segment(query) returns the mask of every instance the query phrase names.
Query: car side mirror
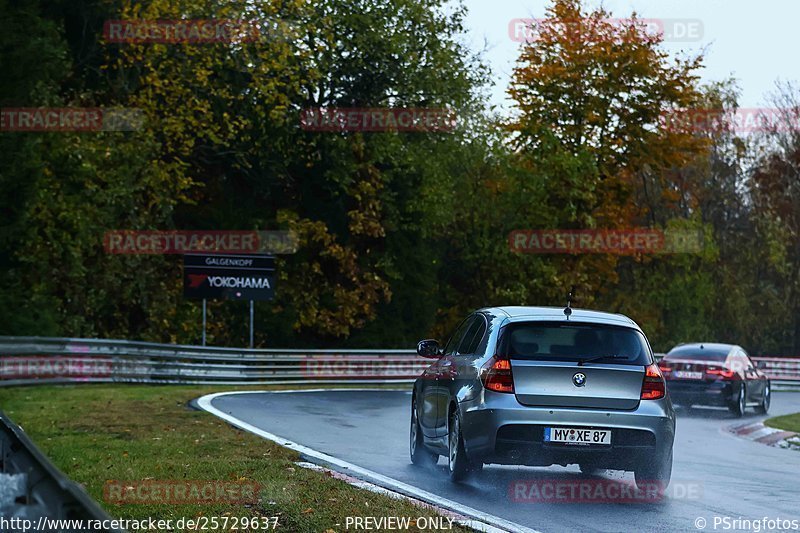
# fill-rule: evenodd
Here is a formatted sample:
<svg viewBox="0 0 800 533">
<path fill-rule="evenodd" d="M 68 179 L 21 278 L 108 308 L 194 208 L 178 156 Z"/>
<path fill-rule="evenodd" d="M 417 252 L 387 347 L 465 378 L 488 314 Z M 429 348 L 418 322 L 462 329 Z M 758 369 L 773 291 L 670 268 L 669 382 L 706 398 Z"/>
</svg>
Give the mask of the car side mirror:
<svg viewBox="0 0 800 533">
<path fill-rule="evenodd" d="M 417 354 L 422 357 L 426 358 L 437 359 L 440 357 L 440 349 L 438 341 L 433 339 L 429 339 L 420 341 L 417 346 Z"/>
</svg>

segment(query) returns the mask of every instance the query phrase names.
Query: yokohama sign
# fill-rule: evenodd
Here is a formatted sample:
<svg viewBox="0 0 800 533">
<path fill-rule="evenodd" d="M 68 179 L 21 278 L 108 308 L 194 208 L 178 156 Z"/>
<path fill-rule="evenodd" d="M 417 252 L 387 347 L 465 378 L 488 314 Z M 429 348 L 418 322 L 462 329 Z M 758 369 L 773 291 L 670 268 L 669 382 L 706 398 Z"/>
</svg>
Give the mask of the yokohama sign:
<svg viewBox="0 0 800 533">
<path fill-rule="evenodd" d="M 271 300 L 274 295 L 274 281 L 275 269 L 273 257 L 260 255 L 184 255 L 184 297 L 195 299 Z"/>
</svg>

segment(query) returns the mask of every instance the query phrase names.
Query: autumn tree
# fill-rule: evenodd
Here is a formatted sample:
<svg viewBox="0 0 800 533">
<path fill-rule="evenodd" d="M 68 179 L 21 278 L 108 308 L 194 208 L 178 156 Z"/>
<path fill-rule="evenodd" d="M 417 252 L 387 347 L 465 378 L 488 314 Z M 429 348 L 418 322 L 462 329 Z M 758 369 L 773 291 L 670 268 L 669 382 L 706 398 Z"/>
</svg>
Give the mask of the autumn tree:
<svg viewBox="0 0 800 533">
<path fill-rule="evenodd" d="M 420 204 L 418 191 L 449 176 L 451 169 L 440 163 L 469 135 L 463 126 L 454 132 L 372 133 L 303 131 L 299 114 L 308 107 L 403 107 L 465 109 L 475 100 L 475 87 L 484 80 L 481 67 L 459 41 L 465 9 L 447 9 L 445 1 L 359 0 L 224 2 L 206 0 L 130 2 L 125 0 L 67 8 L 66 4 L 27 13 L 51 32 L 64 66 L 49 81 L 53 97 L 16 101 L 17 105 L 122 106 L 141 110 L 147 118 L 140 132 L 30 135 L 35 156 L 45 161 L 30 168 L 39 174 L 15 217 L 22 231 L 12 242 L 16 283 L 42 295 L 64 334 L 111 336 L 189 342 L 199 339 L 198 305 L 181 299 L 180 257 L 110 256 L 102 251 L 102 233 L 112 229 L 155 230 L 186 229 L 293 229 L 300 238 L 300 252 L 280 259 L 277 301 L 258 306 L 258 338 L 285 345 L 334 343 L 363 330 L 359 343 L 410 342 L 435 319 L 438 273 L 424 254 L 408 253 L 422 243 L 423 228 L 436 216 Z M 260 30 L 257 39 L 233 37 L 223 42 L 115 42 L 102 32 L 106 20 L 147 21 L 180 19 L 237 20 Z M 237 344 L 246 333 L 240 305 L 213 303 L 209 330 L 214 343 Z M 24 164 L 11 171 L 4 165 L 9 190 L 22 186 Z M 399 315 L 411 317 L 386 330 L 367 329 L 379 317 L 387 323 Z M 20 76 L 13 89 L 36 87 Z"/>
<path fill-rule="evenodd" d="M 605 9 L 584 10 L 579 0 L 555 0 L 522 48 L 509 92 L 516 105 L 517 115 L 508 127 L 517 167 L 533 181 L 542 181 L 543 196 L 533 197 L 516 222 L 520 228 L 625 228 L 656 223 L 636 194 L 651 180 L 667 180 L 671 169 L 685 165 L 705 149 L 706 143 L 690 133 L 661 127 L 665 112 L 694 107 L 700 101 L 696 74 L 703 58 L 673 59 L 660 46 L 664 36 L 652 33 L 635 14 L 626 19 L 613 19 Z M 578 285 L 582 305 L 589 305 L 598 296 L 611 308 L 626 309 L 627 303 L 606 297 L 615 291 L 620 262 L 615 256 L 599 255 L 547 258 L 553 273 L 548 282 L 555 289 L 544 299 L 554 304 L 552 294 L 564 295 L 570 285 Z M 661 184 L 654 192 L 668 199 L 678 198 L 675 184 Z"/>
<path fill-rule="evenodd" d="M 779 118 L 763 131 L 760 153 L 748 184 L 748 191 L 752 200 L 758 239 L 755 244 L 763 254 L 759 270 L 758 282 L 761 289 L 755 303 L 772 318 L 769 322 L 773 339 L 770 346 L 772 350 L 794 354 L 800 352 L 800 127 L 800 91 L 796 85 L 782 84 L 771 98 L 772 106 Z"/>
</svg>

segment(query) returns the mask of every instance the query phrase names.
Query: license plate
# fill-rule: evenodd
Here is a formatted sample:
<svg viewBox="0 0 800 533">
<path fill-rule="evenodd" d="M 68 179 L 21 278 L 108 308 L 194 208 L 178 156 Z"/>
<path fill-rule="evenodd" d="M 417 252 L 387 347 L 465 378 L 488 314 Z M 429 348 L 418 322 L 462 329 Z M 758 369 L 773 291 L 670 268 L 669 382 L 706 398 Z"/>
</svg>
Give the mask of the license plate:
<svg viewBox="0 0 800 533">
<path fill-rule="evenodd" d="M 674 371 L 673 376 L 678 379 L 694 379 L 696 380 L 703 379 L 703 372 L 681 371 Z"/>
<path fill-rule="evenodd" d="M 579 428 L 556 428 L 546 427 L 544 431 L 544 442 L 569 444 L 576 445 L 611 445 L 611 430 L 603 430 Z"/>
</svg>

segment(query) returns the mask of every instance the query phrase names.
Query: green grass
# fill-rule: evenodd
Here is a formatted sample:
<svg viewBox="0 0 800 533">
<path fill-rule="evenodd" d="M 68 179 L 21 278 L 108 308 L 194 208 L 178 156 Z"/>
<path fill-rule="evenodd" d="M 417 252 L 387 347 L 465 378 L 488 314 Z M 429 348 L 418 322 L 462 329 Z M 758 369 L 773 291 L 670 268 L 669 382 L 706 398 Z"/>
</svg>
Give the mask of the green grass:
<svg viewBox="0 0 800 533">
<path fill-rule="evenodd" d="M 787 415 L 770 418 L 764 422 L 765 425 L 773 428 L 800 433 L 800 412 L 795 414 Z"/>
<path fill-rule="evenodd" d="M 113 517 L 133 519 L 153 518 L 170 519 L 219 516 L 278 517 L 278 532 L 345 532 L 345 517 L 366 516 L 431 517 L 437 514 L 406 501 L 357 489 L 324 473 L 297 467 L 298 454 L 273 443 L 234 428 L 210 414 L 189 409 L 186 402 L 201 395 L 222 390 L 218 387 L 126 385 L 78 385 L 74 386 L 49 386 L 0 389 L 0 408 L 25 430 L 34 441 L 66 475 L 85 486 L 88 491 Z M 147 480 L 202 480 L 255 482 L 261 486 L 259 504 L 238 504 L 222 503 L 181 505 L 116 504 L 103 501 L 103 487 L 107 480 L 136 481 Z M 457 527 L 452 531 L 470 531 Z"/>
</svg>

